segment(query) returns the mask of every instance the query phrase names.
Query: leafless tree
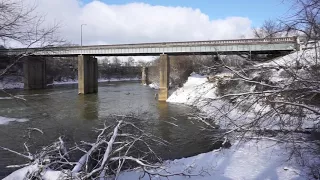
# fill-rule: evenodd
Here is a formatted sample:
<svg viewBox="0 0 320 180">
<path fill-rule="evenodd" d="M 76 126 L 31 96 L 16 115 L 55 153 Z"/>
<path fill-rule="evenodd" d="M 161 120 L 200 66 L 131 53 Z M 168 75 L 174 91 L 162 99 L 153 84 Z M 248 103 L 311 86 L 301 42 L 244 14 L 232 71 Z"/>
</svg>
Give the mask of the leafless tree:
<svg viewBox="0 0 320 180">
<path fill-rule="evenodd" d="M 116 66 L 121 66 L 121 60 L 117 57 L 113 57 L 112 60 L 112 64 Z"/>
<path fill-rule="evenodd" d="M 301 33 L 306 36 L 308 40 L 319 40 L 320 34 L 320 13 L 319 15 L 320 1 L 318 0 L 292 0 L 293 3 L 292 8 L 292 12 L 290 16 L 289 15 L 288 20 L 284 21 L 281 22 L 284 29 L 288 32 L 292 31 L 297 31 Z"/>
<path fill-rule="evenodd" d="M 128 58 L 125 63 L 125 66 L 133 66 L 135 60 L 133 59 L 135 58 L 129 57 Z"/>
<path fill-rule="evenodd" d="M 55 34 L 59 27 L 57 24 L 53 24 L 49 29 L 44 26 L 45 17 L 43 16 L 36 15 L 35 11 L 36 9 L 36 5 L 30 6 L 28 7 L 24 2 L 19 0 L 15 1 L 11 0 L 0 0 L 0 38 L 4 46 L 6 46 L 5 42 L 15 43 L 23 47 L 30 47 L 34 46 L 41 47 L 45 47 L 61 41 L 59 40 Z"/>
<path fill-rule="evenodd" d="M 6 57 L 5 55 L 6 49 L 2 49 L 0 53 L 1 58 L 6 58 L 10 60 L 10 62 L 5 69 L 0 70 L 0 77 L 6 75 L 10 69 L 18 63 L 22 58 L 33 54 L 28 52 L 28 48 L 32 47 L 36 47 L 43 48 L 52 46 L 63 42 L 64 41 L 57 36 L 57 31 L 59 27 L 58 24 L 53 24 L 49 26 L 45 24 L 45 17 L 39 15 L 35 13 L 36 5 L 30 5 L 26 4 L 21 0 L 0 0 L 0 45 L 5 48 L 20 47 L 25 48 L 25 52 L 23 52 L 14 56 Z"/>
<path fill-rule="evenodd" d="M 253 32 L 255 37 L 258 38 L 273 38 L 279 36 L 280 31 L 281 31 L 279 23 L 275 22 L 277 21 L 270 20 L 266 20 L 260 28 L 253 28 Z"/>
</svg>

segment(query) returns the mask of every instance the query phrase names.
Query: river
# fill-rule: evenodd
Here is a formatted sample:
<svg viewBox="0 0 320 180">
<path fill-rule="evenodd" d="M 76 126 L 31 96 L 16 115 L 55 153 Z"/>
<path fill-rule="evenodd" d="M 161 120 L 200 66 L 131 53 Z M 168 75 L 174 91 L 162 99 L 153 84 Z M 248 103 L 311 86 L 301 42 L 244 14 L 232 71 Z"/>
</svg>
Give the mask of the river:
<svg viewBox="0 0 320 180">
<path fill-rule="evenodd" d="M 107 123 L 115 123 L 115 119 L 106 118 L 113 114 L 124 115 L 133 115 L 139 118 L 138 126 L 145 131 L 153 134 L 171 143 L 167 146 L 152 147 L 164 159 L 175 159 L 194 155 L 212 150 L 214 147 L 210 139 L 209 132 L 199 130 L 204 125 L 199 122 L 188 119 L 188 113 L 198 113 L 194 108 L 177 104 L 163 103 L 158 102 L 155 98 L 156 91 L 146 86 L 142 86 L 139 82 L 112 82 L 108 83 L 99 83 L 99 92 L 96 94 L 82 95 L 78 95 L 77 85 L 59 85 L 49 89 L 28 91 L 22 90 L 9 90 L 10 93 L 26 99 L 26 102 L 20 100 L 0 98 L 0 116 L 11 118 L 25 118 L 29 120 L 25 122 L 11 122 L 6 125 L 0 125 L 0 145 L 23 153 L 23 143 L 28 142 L 32 151 L 56 141 L 59 136 L 63 137 L 67 144 L 71 145 L 82 140 L 84 141 L 91 142 L 95 140 L 96 134 L 93 129 L 100 126 L 107 119 L 114 122 Z M 0 178 L 4 177 L 14 170 L 6 168 L 7 165 L 26 163 L 25 159 L 6 151 L 0 150 Z M 39 128 L 45 133 L 43 134 L 33 130 L 30 134 L 28 128 Z M 0 92 L 0 97 L 6 97 L 6 94 Z"/>
</svg>

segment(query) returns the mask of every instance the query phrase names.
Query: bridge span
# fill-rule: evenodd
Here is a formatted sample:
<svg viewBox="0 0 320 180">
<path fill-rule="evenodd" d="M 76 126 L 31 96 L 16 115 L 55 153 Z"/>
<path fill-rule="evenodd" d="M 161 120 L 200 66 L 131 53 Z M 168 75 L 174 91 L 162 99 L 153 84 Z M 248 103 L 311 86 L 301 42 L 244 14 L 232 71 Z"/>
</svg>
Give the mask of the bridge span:
<svg viewBox="0 0 320 180">
<path fill-rule="evenodd" d="M 129 44 L 107 45 L 81 46 L 66 46 L 56 47 L 34 48 L 20 48 L 0 50 L 0 55 L 13 56 L 23 54 L 29 54 L 24 59 L 24 69 L 25 89 L 37 89 L 46 87 L 46 68 L 45 57 L 48 56 L 59 57 L 74 56 L 78 56 L 78 82 L 79 94 L 96 93 L 98 90 L 98 85 L 97 81 L 98 77 L 97 64 L 97 60 L 94 56 L 160 56 L 160 80 L 159 101 L 165 101 L 168 97 L 168 93 L 170 70 L 170 56 L 179 55 L 193 55 L 238 54 L 244 53 L 249 54 L 271 54 L 295 51 L 300 49 L 299 37 L 282 37 L 280 38 L 258 39 L 246 39 L 224 40 L 200 41 L 172 42 L 151 43 Z M 142 74 L 142 78 L 143 82 L 147 82 L 147 69 L 143 67 Z"/>
<path fill-rule="evenodd" d="M 202 55 L 211 54 L 230 54 L 247 53 L 249 52 L 259 54 L 283 52 L 293 51 L 299 49 L 299 39 L 296 37 L 284 37 L 282 38 L 258 39 L 246 39 L 224 40 L 200 41 L 172 42 L 149 43 L 131 44 L 102 45 L 86 46 L 73 46 L 57 47 L 35 48 L 22 49 L 22 48 L 10 49 L 2 53 L 9 55 L 13 55 L 23 53 L 29 53 L 34 55 L 49 56 L 76 56 L 82 54 L 82 55 L 101 56 L 149 56 L 162 54 L 175 55 L 189 55 L 198 54 Z"/>
</svg>

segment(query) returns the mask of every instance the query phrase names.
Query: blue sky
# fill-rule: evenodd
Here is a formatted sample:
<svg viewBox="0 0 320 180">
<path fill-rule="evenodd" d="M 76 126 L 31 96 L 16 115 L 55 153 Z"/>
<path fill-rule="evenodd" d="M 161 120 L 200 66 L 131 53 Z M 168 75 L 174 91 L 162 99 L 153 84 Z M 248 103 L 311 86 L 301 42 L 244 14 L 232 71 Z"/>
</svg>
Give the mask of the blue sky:
<svg viewBox="0 0 320 180">
<path fill-rule="evenodd" d="M 153 5 L 172 6 L 190 7 L 195 9 L 197 8 L 201 10 L 205 14 L 209 15 L 210 19 L 217 19 L 224 18 L 232 16 L 236 16 L 247 17 L 252 21 L 252 26 L 260 26 L 264 20 L 271 19 L 284 18 L 288 13 L 289 8 L 290 10 L 290 5 L 288 0 L 100 0 L 103 2 L 110 5 L 113 4 L 121 5 L 134 2 L 141 2 Z M 93 0 L 83 0 L 84 3 L 88 3 Z"/>
</svg>

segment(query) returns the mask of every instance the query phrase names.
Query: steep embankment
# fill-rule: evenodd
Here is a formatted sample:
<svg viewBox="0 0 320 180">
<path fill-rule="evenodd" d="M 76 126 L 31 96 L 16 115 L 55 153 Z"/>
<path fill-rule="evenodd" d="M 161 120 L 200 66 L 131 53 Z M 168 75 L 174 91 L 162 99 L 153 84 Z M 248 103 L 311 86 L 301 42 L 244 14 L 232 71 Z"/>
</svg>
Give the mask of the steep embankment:
<svg viewBox="0 0 320 180">
<path fill-rule="evenodd" d="M 306 85 L 305 81 L 313 80 L 318 67 L 316 53 L 313 49 L 294 53 L 262 63 L 257 64 L 250 67 L 246 67 L 246 70 L 229 71 L 211 76 L 201 76 L 196 74 L 192 74 L 184 85 L 173 93 L 166 102 L 181 103 L 197 107 L 214 121 L 217 125 L 230 128 L 244 126 L 254 129 L 266 128 L 267 129 L 309 129 L 319 125 L 318 114 L 307 110 L 293 104 L 289 96 L 295 97 L 291 92 L 300 92 L 299 87 L 303 92 L 303 88 L 310 90 L 311 89 L 317 90 L 319 84 L 316 80 L 313 85 L 310 82 Z M 288 99 L 287 106 L 275 106 L 275 101 L 280 102 Z M 283 117 L 278 116 L 277 108 L 284 112 Z M 311 109 L 320 112 L 316 105 Z M 284 119 L 288 119 L 280 125 L 280 122 Z M 302 115 L 298 115 L 293 113 L 301 113 Z M 307 105 L 307 108 L 312 107 Z M 315 72 L 312 72 L 313 68 Z"/>
</svg>

